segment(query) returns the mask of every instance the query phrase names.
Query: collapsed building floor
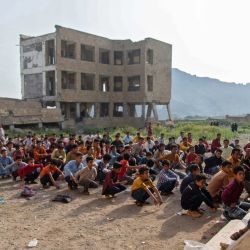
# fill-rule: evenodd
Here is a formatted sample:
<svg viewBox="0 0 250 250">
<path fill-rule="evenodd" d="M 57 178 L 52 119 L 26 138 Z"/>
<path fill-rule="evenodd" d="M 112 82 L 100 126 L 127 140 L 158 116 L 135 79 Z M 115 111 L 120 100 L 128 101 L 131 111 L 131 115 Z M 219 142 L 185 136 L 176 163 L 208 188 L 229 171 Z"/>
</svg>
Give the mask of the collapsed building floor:
<svg viewBox="0 0 250 250">
<path fill-rule="evenodd" d="M 50 108 L 43 108 L 40 102 L 35 100 L 30 100 L 26 101 L 17 99 L 5 98 L 0 98 L 0 124 L 10 129 L 18 128 L 33 127 L 42 128 L 43 126 L 50 127 L 57 127 L 62 128 L 64 119 L 61 114 L 61 110 L 56 108 L 48 109 Z"/>
</svg>

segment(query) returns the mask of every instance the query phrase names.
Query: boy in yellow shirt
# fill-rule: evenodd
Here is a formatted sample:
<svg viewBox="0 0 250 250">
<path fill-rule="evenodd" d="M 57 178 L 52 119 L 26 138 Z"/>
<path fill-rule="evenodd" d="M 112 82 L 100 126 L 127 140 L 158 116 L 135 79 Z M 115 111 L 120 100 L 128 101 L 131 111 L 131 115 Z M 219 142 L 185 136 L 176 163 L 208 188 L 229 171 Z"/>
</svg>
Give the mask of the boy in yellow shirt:
<svg viewBox="0 0 250 250">
<path fill-rule="evenodd" d="M 146 200 L 150 197 L 154 200 L 154 204 L 156 205 L 160 205 L 163 203 L 162 198 L 158 190 L 154 184 L 153 183 L 149 176 L 149 169 L 146 167 L 141 167 L 139 170 L 139 175 L 134 181 L 131 187 L 132 195 L 131 193 L 132 197 L 136 200 L 136 205 L 139 206 L 143 206 L 146 202 Z"/>
</svg>

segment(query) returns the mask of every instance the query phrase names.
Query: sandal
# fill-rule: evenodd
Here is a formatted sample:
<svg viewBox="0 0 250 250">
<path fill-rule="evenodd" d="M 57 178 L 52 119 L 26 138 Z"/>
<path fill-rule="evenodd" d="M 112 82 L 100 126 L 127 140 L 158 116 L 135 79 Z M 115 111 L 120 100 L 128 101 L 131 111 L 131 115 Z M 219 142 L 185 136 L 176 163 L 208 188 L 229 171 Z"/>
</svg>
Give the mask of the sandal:
<svg viewBox="0 0 250 250">
<path fill-rule="evenodd" d="M 238 230 L 240 231 L 236 232 L 230 236 L 231 239 L 235 241 L 239 239 L 245 232 L 244 230 Z"/>
</svg>

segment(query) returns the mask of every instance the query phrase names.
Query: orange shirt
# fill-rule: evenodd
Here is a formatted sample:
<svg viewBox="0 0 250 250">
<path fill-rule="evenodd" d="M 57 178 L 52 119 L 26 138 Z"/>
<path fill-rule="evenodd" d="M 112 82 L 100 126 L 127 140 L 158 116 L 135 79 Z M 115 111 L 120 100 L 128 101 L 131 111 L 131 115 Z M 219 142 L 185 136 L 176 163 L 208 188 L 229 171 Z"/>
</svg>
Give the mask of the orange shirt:
<svg viewBox="0 0 250 250">
<path fill-rule="evenodd" d="M 53 175 L 55 173 L 63 174 L 62 173 L 57 167 L 50 168 L 50 165 L 49 165 L 45 167 L 41 170 L 39 177 L 41 178 L 45 175 L 51 173 Z"/>
<path fill-rule="evenodd" d="M 40 155 L 47 155 L 47 153 L 44 147 L 39 147 L 41 148 L 35 148 L 33 151 L 34 158 L 35 162 L 39 161 L 40 159 Z"/>
<path fill-rule="evenodd" d="M 171 162 L 169 163 L 179 163 L 180 162 L 179 155 L 178 154 L 174 154 L 174 155 L 170 153 L 171 154 L 164 155 L 162 158 L 162 160 L 167 160 Z"/>
<path fill-rule="evenodd" d="M 186 144 L 182 143 L 180 145 L 180 150 L 184 151 L 182 152 L 187 152 L 187 151 L 192 145 L 189 143 Z"/>
<path fill-rule="evenodd" d="M 79 148 L 78 146 L 78 151 L 82 153 L 83 155 L 87 154 L 87 148 L 84 146 L 80 146 Z"/>
</svg>

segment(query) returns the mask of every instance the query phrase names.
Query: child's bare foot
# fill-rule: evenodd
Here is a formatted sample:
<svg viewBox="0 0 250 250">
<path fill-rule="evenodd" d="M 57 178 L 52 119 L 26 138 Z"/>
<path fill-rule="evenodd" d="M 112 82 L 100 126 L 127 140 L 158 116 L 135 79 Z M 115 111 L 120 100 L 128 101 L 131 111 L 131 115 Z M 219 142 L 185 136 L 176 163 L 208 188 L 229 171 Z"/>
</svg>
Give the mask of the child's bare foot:
<svg viewBox="0 0 250 250">
<path fill-rule="evenodd" d="M 193 218 L 199 218 L 203 215 L 197 211 L 193 211 L 189 210 L 187 211 L 187 215 Z"/>
<path fill-rule="evenodd" d="M 230 236 L 231 239 L 235 241 L 239 239 L 242 235 L 244 235 L 247 230 L 248 229 L 241 229 L 243 230 L 238 230 L 240 231 L 236 232 Z"/>
</svg>

